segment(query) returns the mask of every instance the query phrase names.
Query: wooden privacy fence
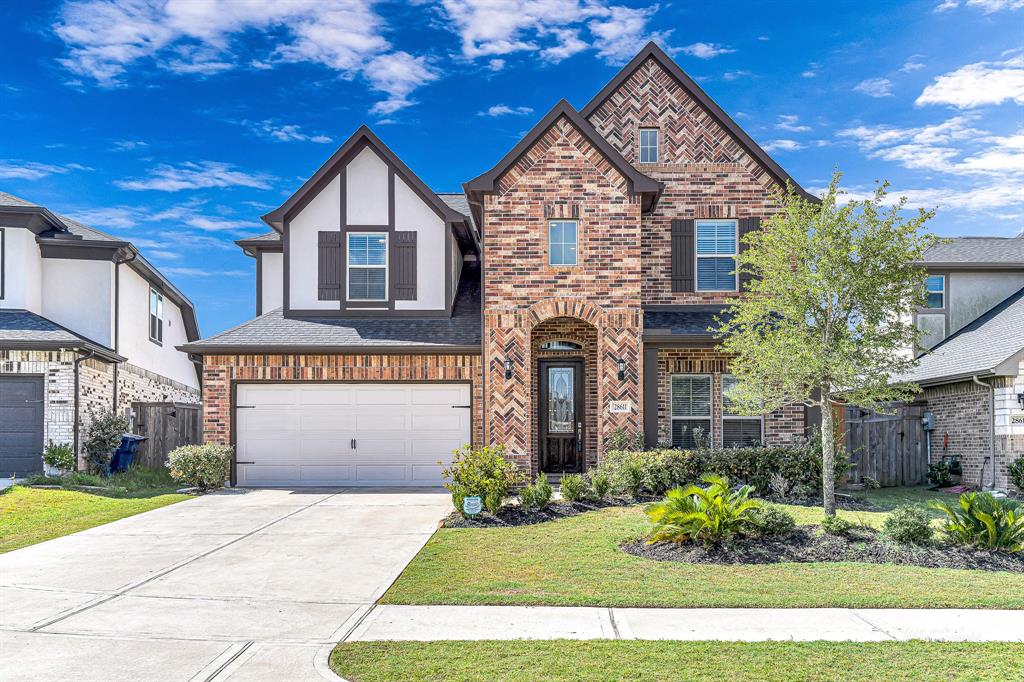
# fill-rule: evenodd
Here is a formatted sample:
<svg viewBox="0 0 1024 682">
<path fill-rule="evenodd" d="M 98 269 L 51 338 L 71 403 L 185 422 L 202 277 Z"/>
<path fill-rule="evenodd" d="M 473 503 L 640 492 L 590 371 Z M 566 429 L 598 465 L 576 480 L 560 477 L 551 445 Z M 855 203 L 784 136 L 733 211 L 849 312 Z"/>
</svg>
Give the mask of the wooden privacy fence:
<svg viewBox="0 0 1024 682">
<path fill-rule="evenodd" d="M 133 432 L 148 439 L 140 444 L 136 462 L 141 466 L 149 468 L 158 468 L 165 465 L 167 454 L 176 447 L 187 444 L 197 444 L 201 442 L 201 406 L 196 404 L 176 403 L 133 403 Z"/>
<path fill-rule="evenodd" d="M 890 414 L 882 414 L 847 405 L 845 412 L 845 444 L 853 468 L 848 475 L 849 482 L 860 483 L 866 477 L 876 480 L 883 487 L 918 485 L 926 481 L 928 467 L 925 434 L 921 422 L 924 405 L 893 405 L 887 410 Z"/>
</svg>

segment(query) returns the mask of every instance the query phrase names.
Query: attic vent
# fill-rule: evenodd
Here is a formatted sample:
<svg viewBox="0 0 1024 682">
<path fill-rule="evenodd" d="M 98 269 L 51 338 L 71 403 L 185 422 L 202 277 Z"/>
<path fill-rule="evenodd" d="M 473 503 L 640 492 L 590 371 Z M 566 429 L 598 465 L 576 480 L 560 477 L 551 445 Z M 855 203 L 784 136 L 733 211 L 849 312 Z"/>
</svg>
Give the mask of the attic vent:
<svg viewBox="0 0 1024 682">
<path fill-rule="evenodd" d="M 544 342 L 541 346 L 541 351 L 582 351 L 583 349 L 582 345 L 575 342 L 560 340 Z"/>
</svg>

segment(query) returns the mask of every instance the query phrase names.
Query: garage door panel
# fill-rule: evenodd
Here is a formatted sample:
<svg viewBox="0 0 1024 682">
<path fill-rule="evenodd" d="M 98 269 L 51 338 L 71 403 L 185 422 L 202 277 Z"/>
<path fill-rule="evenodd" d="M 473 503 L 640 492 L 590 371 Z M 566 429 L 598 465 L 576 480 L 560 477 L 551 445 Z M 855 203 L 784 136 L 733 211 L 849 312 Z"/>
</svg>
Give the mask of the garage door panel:
<svg viewBox="0 0 1024 682">
<path fill-rule="evenodd" d="M 359 406 L 396 405 L 407 405 L 409 402 L 409 395 L 410 391 L 409 387 L 368 387 L 363 387 L 356 391 L 355 398 L 355 404 Z"/>
<path fill-rule="evenodd" d="M 298 396 L 296 392 L 285 387 L 273 386 L 250 386 L 242 385 L 238 391 L 238 405 L 280 406 L 297 404 Z"/>
<path fill-rule="evenodd" d="M 340 465 L 336 464 L 328 465 L 303 465 L 301 468 L 301 481 L 315 485 L 323 485 L 325 482 L 329 484 L 339 484 L 353 481 L 354 477 L 355 465 Z"/>
<path fill-rule="evenodd" d="M 393 481 L 397 483 L 407 481 L 407 465 L 401 464 L 394 465 L 358 465 L 356 475 L 357 481 L 366 482 Z"/>
<path fill-rule="evenodd" d="M 357 440 L 357 451 L 360 456 L 381 457 L 391 457 L 404 458 L 409 455 L 409 444 L 408 439 L 392 438 L 368 438 L 364 436 L 362 439 Z"/>
<path fill-rule="evenodd" d="M 314 431 L 354 431 L 357 427 L 356 416 L 350 412 L 332 411 L 334 412 L 326 412 L 304 413 L 299 415 L 299 427 L 303 432 Z"/>
<path fill-rule="evenodd" d="M 297 465 L 244 465 L 244 478 L 240 475 L 239 483 L 244 484 L 266 485 L 285 484 L 300 480 L 301 467 Z"/>
<path fill-rule="evenodd" d="M 405 430 L 409 428 L 409 416 L 405 414 L 390 414 L 378 412 L 369 414 L 360 414 L 356 416 L 356 429 L 359 431 L 388 431 Z"/>
<path fill-rule="evenodd" d="M 468 403 L 469 393 L 468 386 L 437 386 L 425 387 L 413 393 L 411 402 L 415 405 L 430 405 L 443 404 L 447 405 Z"/>
<path fill-rule="evenodd" d="M 326 405 L 349 406 L 353 405 L 353 398 L 354 392 L 352 388 L 343 388 L 332 386 L 326 386 L 322 387 L 311 387 L 300 390 L 299 397 L 299 404 L 304 405 Z"/>
<path fill-rule="evenodd" d="M 436 465 L 413 465 L 411 468 L 412 473 L 411 480 L 418 482 L 426 482 L 435 483 L 442 479 L 442 471 L 444 467 Z"/>
<path fill-rule="evenodd" d="M 453 456 L 453 452 L 463 446 L 465 442 L 462 438 L 456 437 L 442 439 L 434 438 L 416 439 L 412 444 L 412 457 L 417 460 L 427 460 L 432 461 L 443 460 L 447 462 L 451 460 Z"/>
<path fill-rule="evenodd" d="M 276 411 L 264 409 L 241 409 L 237 411 L 236 425 L 239 430 L 248 434 L 270 434 L 279 435 L 283 433 L 297 431 L 299 426 L 299 419 L 297 415 L 282 411 Z"/>
<path fill-rule="evenodd" d="M 463 418 L 454 411 L 456 410 L 451 410 L 450 413 L 436 414 L 416 414 L 412 415 L 411 424 L 412 429 L 418 432 L 432 432 L 461 431 L 463 424 Z"/>
</svg>

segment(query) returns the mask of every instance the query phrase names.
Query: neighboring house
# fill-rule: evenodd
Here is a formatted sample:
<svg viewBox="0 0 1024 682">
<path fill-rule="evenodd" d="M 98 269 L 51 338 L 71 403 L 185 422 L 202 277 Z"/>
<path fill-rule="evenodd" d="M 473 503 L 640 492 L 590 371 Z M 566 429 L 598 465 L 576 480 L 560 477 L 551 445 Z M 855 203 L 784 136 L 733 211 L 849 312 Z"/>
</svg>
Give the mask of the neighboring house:
<svg viewBox="0 0 1024 682">
<path fill-rule="evenodd" d="M 580 112 L 561 100 L 490 170 L 465 184 L 463 194 L 435 194 L 367 128 L 360 128 L 284 205 L 263 217 L 274 231 L 239 245 L 257 260 L 256 320 L 181 349 L 203 355 L 205 439 L 237 446 L 232 478 L 241 485 L 438 484 L 452 450 L 465 442 L 502 444 L 528 473 L 582 471 L 597 464 L 612 431 L 643 432 L 647 442 L 691 446 L 704 434 L 716 446 L 786 442 L 805 433 L 805 408 L 793 405 L 763 418 L 739 417 L 728 407 L 729 363 L 707 327 L 744 285 L 733 272 L 741 237 L 777 210 L 776 193 L 792 179 L 660 49 L 649 44 Z"/>
<path fill-rule="evenodd" d="M 931 462 L 941 461 L 945 457 L 959 458 L 966 484 L 1004 489 L 1009 486 L 1007 466 L 1024 453 L 1024 238 L 954 238 L 927 251 L 924 262 L 928 271 L 928 307 L 917 312 L 917 323 L 925 335 L 927 349 L 915 371 L 903 379 L 914 381 L 924 388 L 920 399 L 934 416 L 935 426 L 932 435 Z"/>
<path fill-rule="evenodd" d="M 12 195 L 0 192 L 0 476 L 24 475 L 42 470 L 42 452 L 45 442 L 80 444 L 90 410 L 113 409 L 121 414 L 135 402 L 200 402 L 199 368 L 175 346 L 200 338 L 192 304 L 130 244 Z"/>
</svg>

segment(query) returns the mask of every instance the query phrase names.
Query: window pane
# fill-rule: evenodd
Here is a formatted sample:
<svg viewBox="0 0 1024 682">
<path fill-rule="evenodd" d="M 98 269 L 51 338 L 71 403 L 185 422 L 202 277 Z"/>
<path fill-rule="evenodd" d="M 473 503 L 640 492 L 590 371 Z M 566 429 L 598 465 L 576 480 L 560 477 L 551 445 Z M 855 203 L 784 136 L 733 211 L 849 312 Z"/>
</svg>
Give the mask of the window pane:
<svg viewBox="0 0 1024 682">
<path fill-rule="evenodd" d="M 642 129 L 640 132 L 640 159 L 641 163 L 654 163 L 658 161 L 658 130 L 654 129 Z"/>
<path fill-rule="evenodd" d="M 926 279 L 926 289 L 930 292 L 942 292 L 944 289 L 944 277 L 940 275 L 938 276 L 928 276 Z"/>
<path fill-rule="evenodd" d="M 702 416 L 711 417 L 711 378 L 706 376 L 696 376 L 678 375 L 672 377 L 671 413 L 673 417 L 681 416 L 686 417 Z"/>
<path fill-rule="evenodd" d="M 549 226 L 549 264 L 554 265 L 575 265 L 577 261 L 577 224 L 573 221 L 550 221 Z"/>
<path fill-rule="evenodd" d="M 703 419 L 672 419 L 672 447 L 690 449 L 697 447 L 698 441 L 708 442 L 711 436 L 710 431 L 710 420 Z"/>
<path fill-rule="evenodd" d="M 382 234 L 349 234 L 348 239 L 348 261 L 350 265 L 386 265 L 386 236 Z"/>
<path fill-rule="evenodd" d="M 710 258 L 702 257 L 697 259 L 697 289 L 703 291 L 731 291 L 736 290 L 735 263 L 735 258 L 714 257 Z"/>
<path fill-rule="evenodd" d="M 385 268 L 354 268 L 349 270 L 349 298 L 355 300 L 386 300 L 385 279 Z"/>
<path fill-rule="evenodd" d="M 762 440 L 761 433 L 761 421 L 757 419 L 728 419 L 723 421 L 723 447 L 755 447 L 760 445 Z"/>
<path fill-rule="evenodd" d="M 927 296 L 927 308 L 943 308 L 944 305 L 943 300 L 943 293 L 929 293 Z"/>
<path fill-rule="evenodd" d="M 572 367 L 553 368 L 553 367 L 548 369 L 548 430 L 552 433 L 572 433 L 574 429 L 575 414 L 574 371 Z"/>
<path fill-rule="evenodd" d="M 735 221 L 697 221 L 696 227 L 697 245 L 697 251 L 698 255 L 711 254 L 722 254 L 735 255 L 737 246 L 736 225 Z"/>
</svg>

